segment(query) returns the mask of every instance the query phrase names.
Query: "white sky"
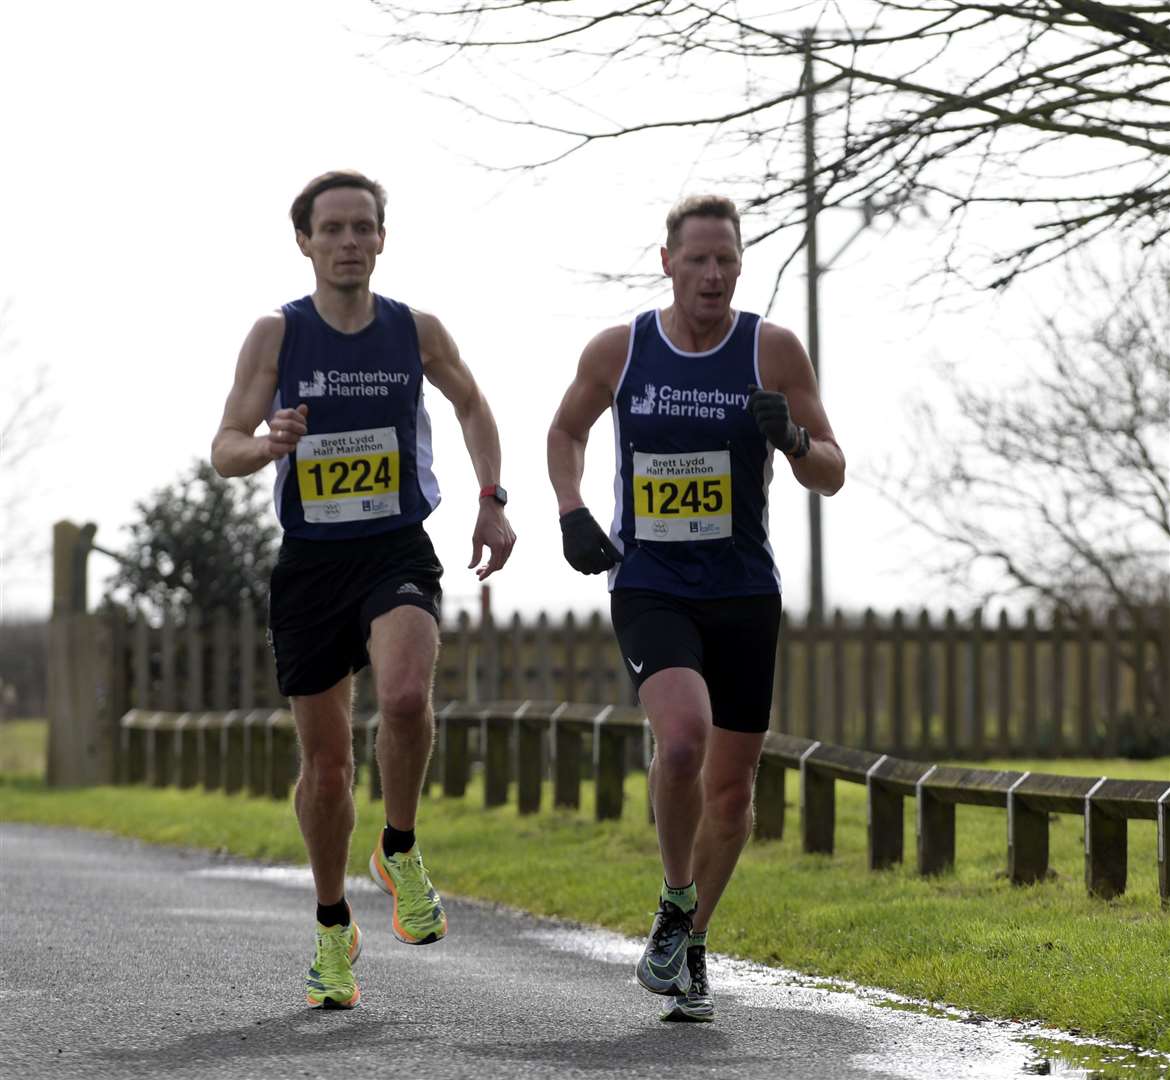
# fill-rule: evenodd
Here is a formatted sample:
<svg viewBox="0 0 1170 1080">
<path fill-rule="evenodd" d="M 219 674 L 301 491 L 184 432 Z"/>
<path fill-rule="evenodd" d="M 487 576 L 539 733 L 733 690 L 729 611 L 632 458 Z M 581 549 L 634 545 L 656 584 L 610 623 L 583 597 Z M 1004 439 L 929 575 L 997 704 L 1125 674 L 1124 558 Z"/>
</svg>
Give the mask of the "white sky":
<svg viewBox="0 0 1170 1080">
<path fill-rule="evenodd" d="M 413 81 L 393 74 L 394 58 L 364 59 L 380 17 L 362 0 L 256 0 L 190 4 L 73 2 L 0 6 L 0 100 L 4 101 L 0 297 L 11 301 L 9 336 L 17 348 L 0 356 L 7 388 L 44 363 L 60 413 L 51 438 L 19 476 L 1 479 L 26 491 L 21 513 L 41 551 L 4 552 L 2 617 L 45 612 L 50 604 L 48 541 L 55 520 L 98 523 L 97 543 L 119 549 L 136 500 L 174 479 L 209 448 L 244 335 L 257 315 L 313 290 L 311 269 L 295 247 L 286 208 L 307 179 L 329 168 L 356 167 L 381 180 L 389 192 L 387 247 L 373 281 L 377 290 L 438 314 L 452 331 L 498 418 L 517 546 L 511 565 L 492 579 L 496 611 L 587 610 L 606 605 L 603 579 L 577 576 L 561 560 L 556 508 L 543 466 L 544 433 L 587 338 L 657 299 L 589 284 L 591 271 L 655 271 L 665 210 L 691 188 L 696 142 L 680 138 L 610 146 L 533 176 L 484 171 L 468 159 L 479 152 L 508 161 L 511 134 L 421 95 Z M 903 425 L 903 404 L 924 383 L 931 359 L 945 355 L 972 371 L 1007 370 L 1027 357 L 1036 282 L 1000 298 L 980 297 L 958 316 L 908 308 L 905 298 L 934 234 L 930 221 L 864 235 L 822 286 L 822 396 L 849 463 L 850 482 L 825 508 L 827 603 L 852 609 L 940 602 L 936 587 L 916 570 L 918 542 L 862 477 L 914 441 Z M 443 504 L 427 523 L 446 569 L 445 594 L 456 603 L 471 601 L 478 589 L 468 563 L 476 484 L 449 405 L 429 391 Z M 806 495 L 781 465 L 772 490 L 772 534 L 791 611 L 807 606 Z M 600 521 L 612 514 L 612 440 L 609 418 L 601 418 L 590 447 L 584 497 Z M 735 306 L 760 311 L 770 294 L 774 263 L 765 250 L 749 253 Z M 804 280 L 791 272 L 773 317 L 805 336 Z M 830 253 L 855 223 L 841 214 L 825 217 L 821 246 Z M 112 566 L 96 554 L 91 558 L 91 603 Z"/>
</svg>

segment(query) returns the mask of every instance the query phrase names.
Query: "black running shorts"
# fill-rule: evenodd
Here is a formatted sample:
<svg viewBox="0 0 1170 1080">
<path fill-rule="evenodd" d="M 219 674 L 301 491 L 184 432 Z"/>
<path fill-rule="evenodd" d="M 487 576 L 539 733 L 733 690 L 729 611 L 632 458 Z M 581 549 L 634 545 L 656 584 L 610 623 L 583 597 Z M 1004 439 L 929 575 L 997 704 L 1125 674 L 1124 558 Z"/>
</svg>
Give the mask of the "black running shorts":
<svg viewBox="0 0 1170 1080">
<path fill-rule="evenodd" d="M 420 524 L 357 540 L 313 541 L 285 537 L 271 578 L 268 639 L 275 657 L 279 690 L 285 696 L 319 694 L 370 663 L 366 647 L 373 619 L 401 605 L 420 607 L 439 620 L 441 566 L 430 540 Z"/>
<path fill-rule="evenodd" d="M 696 600 L 642 589 L 615 589 L 611 595 L 611 618 L 627 669 L 638 689 L 653 673 L 677 666 L 697 671 L 707 683 L 715 727 L 742 732 L 762 732 L 768 730 L 782 599 L 776 594 Z"/>
</svg>

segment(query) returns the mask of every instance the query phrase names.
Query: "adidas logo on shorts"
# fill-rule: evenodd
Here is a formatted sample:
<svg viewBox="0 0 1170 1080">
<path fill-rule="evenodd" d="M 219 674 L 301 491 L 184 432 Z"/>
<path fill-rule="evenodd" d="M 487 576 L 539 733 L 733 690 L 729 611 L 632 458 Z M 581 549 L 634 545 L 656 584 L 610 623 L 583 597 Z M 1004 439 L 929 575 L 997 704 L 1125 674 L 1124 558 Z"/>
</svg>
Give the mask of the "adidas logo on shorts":
<svg viewBox="0 0 1170 1080">
<path fill-rule="evenodd" d="M 422 596 L 423 592 L 418 586 L 410 582 L 408 582 L 401 585 L 395 592 L 400 595 L 404 594 Z"/>
</svg>

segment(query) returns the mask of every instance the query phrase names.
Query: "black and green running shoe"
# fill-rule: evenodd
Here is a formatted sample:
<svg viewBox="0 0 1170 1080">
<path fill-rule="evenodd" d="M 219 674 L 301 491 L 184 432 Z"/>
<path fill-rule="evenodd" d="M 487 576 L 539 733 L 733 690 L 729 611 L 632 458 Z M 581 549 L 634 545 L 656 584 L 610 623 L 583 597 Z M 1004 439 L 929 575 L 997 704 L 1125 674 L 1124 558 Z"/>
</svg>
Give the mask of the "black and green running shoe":
<svg viewBox="0 0 1170 1080">
<path fill-rule="evenodd" d="M 706 946 L 691 944 L 687 950 L 687 968 L 691 977 L 690 985 L 685 995 L 676 995 L 668 1006 L 659 1016 L 660 1020 L 670 1022 L 712 1022 L 715 1017 L 714 1003 L 707 976 L 705 960 Z"/>
<path fill-rule="evenodd" d="M 660 899 L 659 904 L 645 949 L 636 966 L 636 978 L 644 988 L 655 994 L 686 995 L 692 980 L 687 965 L 687 951 L 692 925 L 693 911 L 685 911 L 669 900 Z"/>
<path fill-rule="evenodd" d="M 349 1009 L 357 1005 L 361 995 L 352 968 L 361 953 L 362 944 L 361 933 L 356 923 L 352 922 L 347 926 L 336 925 L 327 927 L 317 924 L 315 957 L 305 981 L 307 1002 L 312 1008 Z"/>
</svg>

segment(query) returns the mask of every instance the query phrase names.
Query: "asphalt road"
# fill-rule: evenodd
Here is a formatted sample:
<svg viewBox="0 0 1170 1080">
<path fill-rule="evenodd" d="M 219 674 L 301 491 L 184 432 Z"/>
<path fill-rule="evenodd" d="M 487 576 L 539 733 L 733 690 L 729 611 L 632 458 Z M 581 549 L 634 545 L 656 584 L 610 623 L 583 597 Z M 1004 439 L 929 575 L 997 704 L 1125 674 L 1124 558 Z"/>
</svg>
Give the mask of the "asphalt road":
<svg viewBox="0 0 1170 1080">
<path fill-rule="evenodd" d="M 878 1007 L 856 996 L 803 986 L 789 974 L 715 957 L 710 969 L 720 1016 L 714 1025 L 663 1024 L 656 1020 L 658 1001 L 637 986 L 631 971 L 640 944 L 609 933 L 572 927 L 448 896 L 450 933 L 444 941 L 424 948 L 401 945 L 389 933 L 388 900 L 367 881 L 351 882 L 351 900 L 365 936 L 358 972 L 364 1000 L 352 1012 L 312 1011 L 302 1004 L 302 978 L 312 956 L 313 899 L 306 873 L 79 832 L 3 823 L 0 833 L 0 1076 L 36 1080 L 42 1077 L 297 1078 L 544 1078 L 671 1077 L 763 1078 L 1020 1077 L 1033 1056 L 1011 1031 Z"/>
</svg>

